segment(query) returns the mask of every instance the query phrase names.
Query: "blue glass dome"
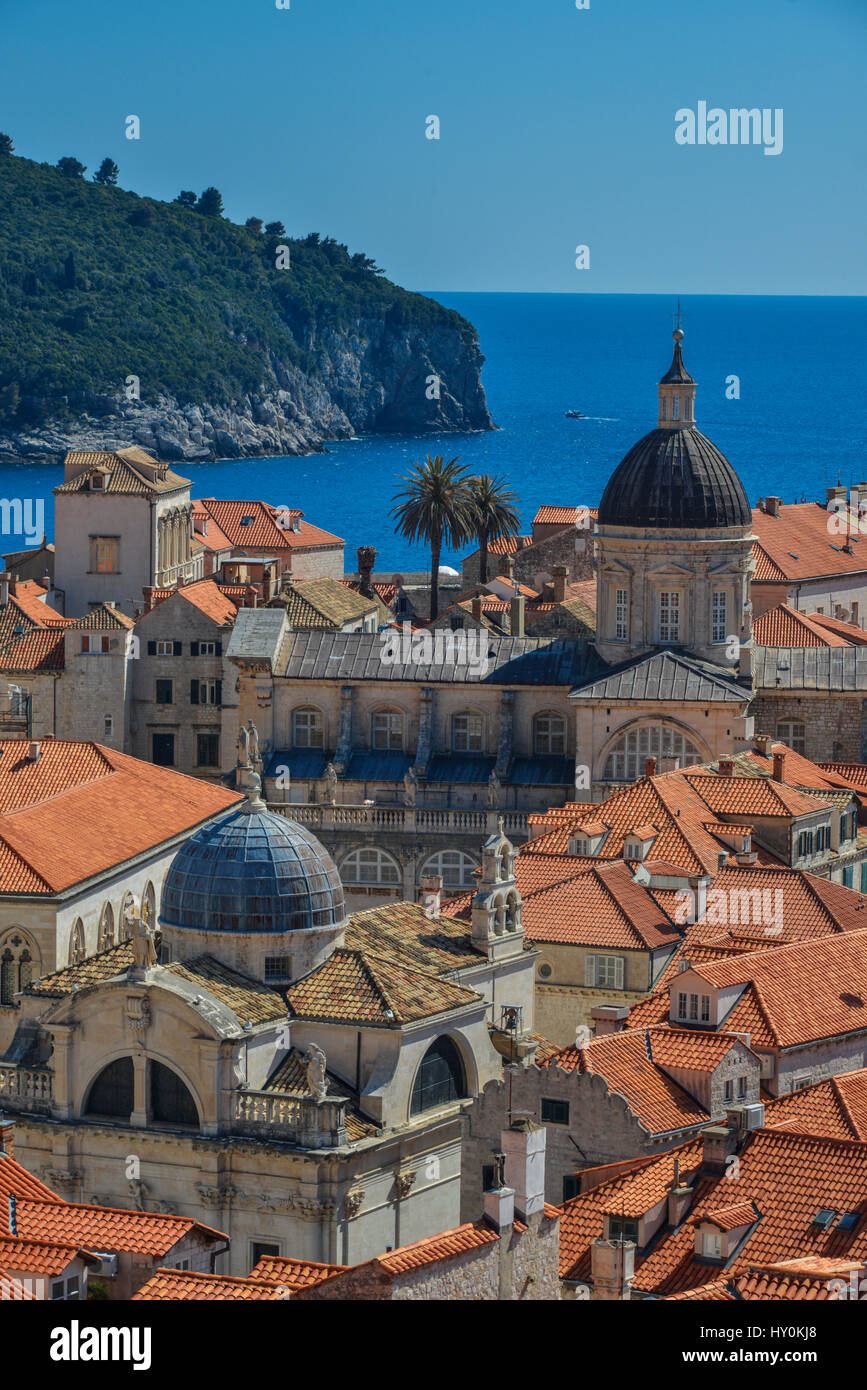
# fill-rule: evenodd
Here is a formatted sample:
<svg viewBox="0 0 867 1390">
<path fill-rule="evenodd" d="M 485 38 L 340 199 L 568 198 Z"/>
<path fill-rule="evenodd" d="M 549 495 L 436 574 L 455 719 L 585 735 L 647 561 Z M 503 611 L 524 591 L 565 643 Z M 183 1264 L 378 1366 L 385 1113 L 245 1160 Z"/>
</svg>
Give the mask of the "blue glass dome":
<svg viewBox="0 0 867 1390">
<path fill-rule="evenodd" d="M 227 932 L 282 933 L 340 926 L 345 917 L 343 888 L 334 862 L 319 841 L 299 824 L 272 812 L 242 807 L 200 828 L 177 853 L 168 871 L 161 898 L 160 923 L 166 926 Z"/>
</svg>

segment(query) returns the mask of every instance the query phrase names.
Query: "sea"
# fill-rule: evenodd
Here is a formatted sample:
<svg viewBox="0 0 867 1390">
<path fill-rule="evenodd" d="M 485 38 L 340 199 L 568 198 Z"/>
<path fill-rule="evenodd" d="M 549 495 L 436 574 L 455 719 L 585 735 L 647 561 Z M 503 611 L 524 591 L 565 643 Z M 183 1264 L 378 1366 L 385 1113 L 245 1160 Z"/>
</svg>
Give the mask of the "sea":
<svg viewBox="0 0 867 1390">
<path fill-rule="evenodd" d="M 193 495 L 260 499 L 301 509 L 310 521 L 345 538 L 347 570 L 355 567 L 355 548 L 368 543 L 377 549 L 376 570 L 393 573 L 425 569 L 428 552 L 396 535 L 389 511 L 404 473 L 427 453 L 457 457 L 474 472 L 496 474 L 517 494 L 524 532 L 541 504 L 596 506 L 613 469 L 635 441 L 657 424 L 656 385 L 670 364 L 676 299 L 649 295 L 426 293 L 467 318 L 476 327 L 485 359 L 482 377 L 496 431 L 470 434 L 369 436 L 330 444 L 326 453 L 301 457 L 230 460 L 178 466 L 193 482 Z M 825 499 L 827 486 L 867 479 L 867 299 L 862 297 L 692 296 L 681 300 L 684 363 L 697 382 L 696 422 L 734 464 L 754 505 L 760 496 L 777 495 L 785 501 Z M 0 466 L 0 497 L 44 498 L 48 538 L 53 536 L 53 489 L 62 479 L 62 468 L 32 463 Z M 0 537 L 6 551 L 23 547 L 22 536 Z M 442 564 L 459 565 L 459 557 L 443 554 Z M 566 418 L 569 410 L 581 411 L 583 419 Z"/>
</svg>

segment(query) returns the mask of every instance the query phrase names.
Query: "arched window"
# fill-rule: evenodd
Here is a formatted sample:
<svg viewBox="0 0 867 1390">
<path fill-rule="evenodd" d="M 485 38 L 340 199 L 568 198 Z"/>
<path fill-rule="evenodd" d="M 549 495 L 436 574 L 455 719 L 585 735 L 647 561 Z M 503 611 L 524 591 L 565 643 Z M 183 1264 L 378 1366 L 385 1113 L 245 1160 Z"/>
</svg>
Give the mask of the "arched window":
<svg viewBox="0 0 867 1390">
<path fill-rule="evenodd" d="M 85 960 L 86 953 L 84 929 L 81 918 L 77 918 L 71 930 L 68 957 L 68 961 L 71 966 Z"/>
<path fill-rule="evenodd" d="M 34 954 L 36 949 L 19 928 L 13 928 L 0 942 L 0 1005 L 13 1006 L 15 994 L 29 985 L 34 977 Z"/>
<path fill-rule="evenodd" d="M 537 756 L 552 755 L 564 755 L 566 751 L 566 722 L 562 715 L 552 712 L 543 712 L 535 716 L 533 723 L 534 751 Z"/>
<path fill-rule="evenodd" d="M 422 867 L 420 877 L 437 876 L 442 878 L 444 889 L 460 889 L 475 888 L 477 880 L 475 876 L 479 867 L 477 861 L 462 851 L 454 850 L 444 850 L 430 857 Z"/>
<path fill-rule="evenodd" d="M 625 733 L 612 747 L 607 757 L 603 774 L 603 781 L 633 781 L 644 775 L 646 757 L 653 757 L 679 767 L 694 765 L 703 761 L 698 749 L 673 725 L 645 725 Z"/>
<path fill-rule="evenodd" d="M 430 1047 L 422 1060 L 415 1078 L 411 1100 L 411 1115 L 437 1107 L 442 1106 L 466 1096 L 466 1084 L 463 1064 L 456 1045 L 450 1038 L 444 1036 L 437 1039 Z"/>
<path fill-rule="evenodd" d="M 672 417 L 675 421 L 679 419 L 680 411 L 680 400 L 679 395 L 674 395 L 673 400 L 673 410 Z"/>
<path fill-rule="evenodd" d="M 102 951 L 108 949 L 116 944 L 115 939 L 115 926 L 113 909 L 109 903 L 104 903 L 101 913 L 99 924 L 97 950 Z"/>
<path fill-rule="evenodd" d="M 141 907 L 143 920 L 149 928 L 155 929 L 156 925 L 156 910 L 155 891 L 152 883 L 148 881 L 143 892 Z"/>
<path fill-rule="evenodd" d="M 348 885 L 385 884 L 399 885 L 401 881 L 400 869 L 396 861 L 384 851 L 374 848 L 362 848 L 350 852 L 343 861 L 340 868 L 340 875 L 343 882 Z"/>
<path fill-rule="evenodd" d="M 800 720 L 783 720 L 776 723 L 776 740 L 784 743 L 795 752 L 805 756 L 806 737 L 805 732 L 805 723 Z"/>
<path fill-rule="evenodd" d="M 89 1115 L 103 1116 L 128 1120 L 134 1107 L 134 1071 L 132 1059 L 128 1057 L 122 1057 L 113 1061 L 100 1072 L 92 1086 L 88 1098 L 85 1113 Z"/>
<path fill-rule="evenodd" d="M 374 712 L 371 717 L 371 742 L 373 749 L 399 751 L 403 751 L 403 732 L 404 724 L 403 715 L 398 711 L 389 709 Z"/>
<path fill-rule="evenodd" d="M 483 717 L 479 714 L 467 711 L 452 715 L 452 747 L 453 751 L 478 752 L 483 751 L 484 724 Z"/>
<path fill-rule="evenodd" d="M 304 706 L 294 710 L 292 716 L 292 745 L 301 748 L 324 748 L 324 725 L 321 712 L 314 707 Z"/>
<path fill-rule="evenodd" d="M 152 1121 L 158 1122 L 199 1127 L 199 1117 L 195 1102 L 187 1086 L 175 1072 L 157 1061 L 153 1060 L 149 1062 L 150 1086 L 150 1109 Z"/>
</svg>

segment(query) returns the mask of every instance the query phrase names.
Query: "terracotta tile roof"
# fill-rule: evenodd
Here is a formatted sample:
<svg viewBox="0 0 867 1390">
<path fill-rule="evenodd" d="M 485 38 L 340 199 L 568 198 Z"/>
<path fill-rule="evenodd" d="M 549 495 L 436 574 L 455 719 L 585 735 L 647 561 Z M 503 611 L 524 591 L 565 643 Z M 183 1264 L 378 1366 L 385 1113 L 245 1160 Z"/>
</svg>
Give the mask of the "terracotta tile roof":
<svg viewBox="0 0 867 1390">
<path fill-rule="evenodd" d="M 636 882 L 627 864 L 617 862 L 583 871 L 565 882 L 541 889 L 523 898 L 522 919 L 525 937 L 535 943 L 556 942 L 625 949 L 646 950 L 679 942 L 681 934 L 668 918 L 645 887 Z"/>
<path fill-rule="evenodd" d="M 867 637 L 856 628 L 852 632 L 862 637 L 864 641 L 856 641 L 842 632 L 823 627 L 813 616 L 798 611 L 785 604 L 780 604 L 756 618 L 753 624 L 753 638 L 757 645 L 776 647 L 848 647 L 867 643 Z M 839 628 L 846 628 L 847 624 L 838 624 Z"/>
<path fill-rule="evenodd" d="M 685 778 L 714 814 L 781 816 L 786 815 L 796 816 L 815 813 L 821 805 L 794 788 L 768 778 L 763 778 L 683 773 L 676 776 Z"/>
<path fill-rule="evenodd" d="M 867 645 L 867 634 L 855 623 L 851 623 L 827 614 L 814 613 L 809 614 L 812 623 L 821 629 L 825 629 L 832 634 L 836 634 L 848 640 L 851 645 L 860 646 Z"/>
<path fill-rule="evenodd" d="M 191 1218 L 150 1212 L 125 1210 L 78 1203 L 22 1200 L 17 1203 L 16 1214 L 19 1235 L 25 1239 L 63 1243 L 93 1250 L 109 1252 L 127 1251 L 153 1257 L 164 1257 L 177 1242 L 193 1232 L 213 1241 L 227 1242 L 228 1236 Z"/>
<path fill-rule="evenodd" d="M 863 1272 L 863 1266 L 860 1262 L 806 1259 L 785 1261 L 774 1265 L 755 1267 L 733 1279 L 725 1279 L 677 1294 L 667 1295 L 665 1301 L 805 1301 L 814 1302 L 838 1299 L 839 1280 L 848 1285 L 850 1272 Z"/>
<path fill-rule="evenodd" d="M 286 1298 L 286 1294 L 281 1287 L 269 1281 L 261 1281 L 250 1278 L 167 1269 L 158 1269 L 145 1284 L 131 1296 L 131 1301 L 279 1301 Z"/>
<path fill-rule="evenodd" d="M 393 582 L 372 582 L 372 587 L 384 605 L 389 608 L 397 595 L 397 585 Z M 360 592 L 361 580 L 344 578 L 339 581 L 353 591 Z"/>
<path fill-rule="evenodd" d="M 341 538 L 301 520 L 298 531 L 285 530 L 276 522 L 277 508 L 257 500 L 232 500 L 212 498 L 200 498 L 197 503 L 214 521 L 233 549 L 266 550 L 275 554 L 320 547 L 329 548 L 343 546 Z M 244 517 L 252 518 L 249 524 L 241 525 Z"/>
<path fill-rule="evenodd" d="M 780 1128 L 836 1138 L 867 1141 L 867 1067 L 851 1072 L 843 1072 L 826 1080 L 770 1101 L 766 1106 L 766 1128 Z"/>
<path fill-rule="evenodd" d="M 152 590 L 151 611 L 170 598 L 178 595 L 216 623 L 223 626 L 233 623 L 239 606 L 226 591 L 230 586 L 223 586 L 211 578 L 206 578 L 182 585 L 179 589 Z M 245 586 L 231 586 L 243 593 Z"/>
<path fill-rule="evenodd" d="M 663 1070 L 662 1066 L 649 1055 L 648 1037 L 642 1028 L 612 1034 L 593 1040 L 584 1048 L 566 1047 L 543 1064 L 564 1070 L 603 1076 L 608 1086 L 609 1093 L 622 1095 L 644 1129 L 651 1134 L 661 1134 L 709 1123 L 709 1111 Z M 727 1038 L 725 1052 L 731 1049 L 734 1040 Z"/>
<path fill-rule="evenodd" d="M 285 1017 L 286 1009 L 280 994 L 275 990 L 239 974 L 209 955 L 202 955 L 180 962 L 173 962 L 163 967 L 168 971 L 209 992 L 231 1009 L 242 1023 L 248 1022 L 252 1024 L 274 1021 Z"/>
<path fill-rule="evenodd" d="M 31 627 L 18 639 L 4 642 L 0 649 L 0 669 L 10 674 L 22 672 L 36 673 L 63 670 L 65 662 L 65 646 L 63 632 L 55 627 L 39 628 Z"/>
<path fill-rule="evenodd" d="M 392 961 L 358 950 L 337 948 L 324 963 L 285 992 L 292 1013 L 299 1018 L 365 1023 L 373 1026 L 392 1027 L 479 1002 L 481 996 L 474 991 L 397 965 Z"/>
<path fill-rule="evenodd" d="M 33 580 L 11 582 L 9 591 L 10 597 L 10 607 L 17 610 L 31 622 L 40 627 L 64 627 L 69 621 L 44 600 L 49 591 Z"/>
<path fill-rule="evenodd" d="M 236 792 L 136 759 L 94 743 L 42 739 L 39 762 L 29 762 L 25 740 L 0 740 L 0 892 L 57 892 L 191 829 L 240 800 Z"/>
<path fill-rule="evenodd" d="M 192 499 L 192 508 L 194 520 L 194 539 L 204 548 L 211 551 L 231 550 L 232 543 L 228 536 L 221 530 L 215 519 L 199 498 Z M 204 521 L 205 529 L 201 531 L 195 524 L 200 521 Z"/>
<path fill-rule="evenodd" d="M 312 1095 L 307 1078 L 307 1065 L 303 1055 L 297 1048 L 291 1048 L 277 1069 L 271 1075 L 262 1088 L 266 1092 L 295 1095 Z M 351 1143 L 380 1133 L 379 1127 L 364 1115 L 359 1106 L 357 1093 L 332 1072 L 327 1071 L 329 1096 L 343 1097 L 349 1101 L 345 1114 L 347 1137 Z"/>
<path fill-rule="evenodd" d="M 55 488 L 55 493 L 64 494 L 87 490 L 90 474 L 98 468 L 109 471 L 108 485 L 102 490 L 107 494 L 144 495 L 159 494 L 190 486 L 190 480 L 175 474 L 166 464 L 158 465 L 161 474 L 153 481 L 141 468 L 142 464 L 152 469 L 158 462 L 144 450 L 134 446 L 113 452 L 67 450 L 64 465 L 87 465 L 86 470 Z"/>
<path fill-rule="evenodd" d="M 758 1218 L 758 1213 L 751 1202 L 744 1202 L 728 1206 L 705 1208 L 696 1212 L 688 1218 L 690 1225 L 710 1224 L 725 1232 L 753 1224 Z"/>
<path fill-rule="evenodd" d="M 18 1162 L 7 1153 L 0 1152 L 0 1203 L 3 1207 L 0 1211 L 0 1223 L 5 1220 L 8 1209 L 8 1197 L 13 1194 L 18 1200 L 29 1199 L 40 1201 L 59 1202 L 64 1200 L 37 1178 L 30 1173 Z"/>
<path fill-rule="evenodd" d="M 131 941 L 127 941 L 89 957 L 80 963 L 68 966 L 51 973 L 32 983 L 26 988 L 26 993 L 52 997 L 59 997 L 69 994 L 75 989 L 84 989 L 108 979 L 112 979 L 129 969 L 133 963 L 133 950 Z"/>
<path fill-rule="evenodd" d="M 744 1031 L 743 1014 L 758 1010 L 765 1019 L 775 1046 L 790 1047 L 818 1039 L 867 1029 L 867 929 L 832 935 L 821 939 L 795 943 L 718 962 L 691 965 L 691 969 L 715 990 L 743 983 L 746 988 L 724 1023 L 729 1031 Z"/>
<path fill-rule="evenodd" d="M 376 600 L 367 598 L 348 588 L 338 580 L 326 577 L 300 581 L 289 585 L 278 598 L 273 601 L 272 606 L 282 605 L 286 598 L 287 614 L 294 627 L 338 627 L 347 622 L 360 620 L 378 610 Z"/>
<path fill-rule="evenodd" d="M 839 1231 L 836 1216 L 828 1230 L 812 1222 L 821 1207 L 838 1213 L 864 1212 L 867 1187 L 867 1145 L 766 1129 L 747 1134 L 738 1152 L 738 1178 L 700 1173 L 701 1143 L 694 1141 L 666 1153 L 636 1172 L 612 1179 L 564 1204 L 560 1225 L 561 1276 L 586 1282 L 590 1280 L 590 1248 L 593 1239 L 603 1234 L 604 1212 L 642 1216 L 663 1199 L 673 1182 L 675 1161 L 679 1166 L 679 1182 L 693 1186 L 692 1210 L 724 1209 L 737 1204 L 755 1203 L 762 1218 L 728 1265 L 728 1277 L 736 1277 L 757 1264 L 765 1265 L 809 1256 L 863 1261 L 867 1255 L 867 1219 L 862 1218 L 852 1231 Z M 677 1230 L 665 1228 L 645 1250 L 636 1252 L 635 1290 L 663 1295 L 704 1287 L 708 1282 L 708 1264 L 694 1258 L 694 1227 L 685 1220 Z"/>
<path fill-rule="evenodd" d="M 370 1262 L 392 1276 L 404 1274 L 423 1267 L 497 1242 L 500 1236 L 483 1220 L 473 1223 L 466 1223 L 451 1230 L 422 1239 L 379 1256 Z"/>
<path fill-rule="evenodd" d="M 134 620 L 107 603 L 101 603 L 92 609 L 83 617 L 70 620 L 66 625 L 74 631 L 82 630 L 86 631 L 95 630 L 128 630 L 134 627 Z"/>
<path fill-rule="evenodd" d="M 75 1245 L 66 1245 L 51 1241 L 37 1240 L 0 1234 L 0 1268 L 23 1272 L 40 1274 L 47 1277 L 56 1277 L 63 1273 L 76 1256 L 81 1256 L 89 1263 L 96 1263 L 95 1258 Z"/>
<path fill-rule="evenodd" d="M 332 1275 L 346 1272 L 349 1266 L 326 1264 L 274 1256 L 266 1256 L 261 1258 L 250 1274 L 250 1279 L 274 1283 L 291 1290 L 313 1287 Z"/>
<path fill-rule="evenodd" d="M 354 913 L 350 916 L 345 935 L 345 946 L 377 957 L 386 958 L 409 969 L 437 975 L 479 964 L 480 954 L 472 947 L 469 929 L 445 910 L 438 918 L 428 918 L 421 906 L 407 902 L 396 902 Z"/>
<path fill-rule="evenodd" d="M 488 581 L 489 586 L 492 582 L 508 585 L 510 590 L 533 600 L 539 599 L 540 595 L 539 591 L 505 575 L 497 575 L 494 581 Z M 481 595 L 484 602 L 488 598 L 503 600 L 496 592 Z M 511 602 L 511 593 L 510 598 L 506 601 Z"/>
<path fill-rule="evenodd" d="M 802 581 L 809 578 L 857 574 L 867 570 L 867 543 L 857 533 L 845 536 L 828 530 L 832 515 L 819 502 L 780 504 L 779 516 L 775 517 L 756 507 L 752 513 L 752 527 L 758 543 L 774 567 L 789 582 Z M 778 577 L 757 569 L 752 582 Z M 851 540 L 853 553 L 849 554 L 841 547 Z"/>
<path fill-rule="evenodd" d="M 19 1281 L 15 1279 L 5 1270 L 0 1267 L 0 1301 L 36 1301 L 36 1294 Z"/>
<path fill-rule="evenodd" d="M 839 778 L 847 784 L 859 789 L 867 789 L 867 764 L 853 764 L 829 762 L 815 764 L 823 770 Z"/>
<path fill-rule="evenodd" d="M 786 582 L 787 577 L 783 570 L 772 559 L 768 553 L 758 542 L 754 542 L 752 549 L 752 555 L 755 562 L 755 567 L 752 578 L 754 582 Z"/>
</svg>

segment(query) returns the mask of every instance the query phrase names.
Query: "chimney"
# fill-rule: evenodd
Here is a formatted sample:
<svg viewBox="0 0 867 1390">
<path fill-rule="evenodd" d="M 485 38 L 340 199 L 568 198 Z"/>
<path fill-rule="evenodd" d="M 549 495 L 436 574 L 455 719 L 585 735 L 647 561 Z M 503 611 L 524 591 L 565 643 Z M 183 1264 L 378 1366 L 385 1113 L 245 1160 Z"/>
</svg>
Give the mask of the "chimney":
<svg viewBox="0 0 867 1390">
<path fill-rule="evenodd" d="M 719 775 L 726 777 L 732 777 L 734 773 L 734 762 L 732 758 L 721 756 L 718 760 L 718 765 Z"/>
<path fill-rule="evenodd" d="M 371 578 L 376 558 L 376 551 L 374 547 L 369 545 L 365 545 L 358 548 L 357 553 L 357 561 L 360 584 L 359 591 L 363 597 L 372 598 L 376 597 Z"/>
<path fill-rule="evenodd" d="M 563 565 L 558 565 L 553 568 L 553 580 L 554 602 L 559 603 L 564 603 L 566 596 L 566 590 L 568 571 L 567 567 Z"/>
<path fill-rule="evenodd" d="M 503 575 L 513 581 L 514 581 L 514 574 L 515 562 L 513 554 L 509 554 L 504 557 L 503 570 Z"/>
<path fill-rule="evenodd" d="M 591 1008 L 591 1017 L 595 1026 L 595 1037 L 598 1038 L 621 1031 L 626 1027 L 629 1014 L 629 1006 L 603 1005 L 596 1005 Z"/>
<path fill-rule="evenodd" d="M 33 741 L 29 743 L 28 754 L 28 761 L 34 763 L 38 763 L 41 757 L 41 744 L 37 741 Z"/>
<path fill-rule="evenodd" d="M 718 1124 L 703 1129 L 700 1133 L 702 1144 L 701 1174 L 708 1176 L 724 1176 L 729 1172 L 728 1161 L 736 1152 L 737 1129 L 727 1124 Z"/>
<path fill-rule="evenodd" d="M 515 1211 L 515 1193 L 513 1189 L 506 1186 L 504 1176 L 505 1154 L 495 1153 L 494 1175 L 491 1187 L 483 1193 L 484 1215 L 496 1231 L 502 1232 L 513 1226 Z"/>
<path fill-rule="evenodd" d="M 513 1189 L 516 1214 L 526 1223 L 530 1217 L 542 1212 L 545 1199 L 545 1166 L 546 1130 L 529 1119 L 517 1120 L 501 1134 L 501 1145 L 505 1155 L 504 1176 L 507 1186 Z"/>
<path fill-rule="evenodd" d="M 596 1301 L 626 1301 L 631 1299 L 635 1249 L 635 1243 L 609 1240 L 600 1237 L 593 1241 L 591 1248 L 591 1275 Z"/>
<path fill-rule="evenodd" d="M 645 759 L 645 777 L 649 778 L 656 775 L 657 767 L 657 762 L 655 757 L 649 757 Z"/>
<path fill-rule="evenodd" d="M 728 855 L 727 851 L 719 851 L 717 855 L 717 864 L 718 870 L 723 870 L 726 866 Z"/>
<path fill-rule="evenodd" d="M 512 598 L 510 605 L 510 620 L 511 636 L 523 638 L 525 634 L 524 624 L 525 610 L 525 597 L 521 593 Z"/>
<path fill-rule="evenodd" d="M 705 917 L 707 905 L 707 890 L 712 878 L 708 875 L 700 875 L 698 876 L 689 876 L 688 883 L 693 895 L 693 901 L 695 905 L 695 920 L 700 923 Z"/>
<path fill-rule="evenodd" d="M 0 1118 L 0 1154 L 3 1154 L 10 1158 L 14 1158 L 14 1120 L 7 1118 Z"/>
<path fill-rule="evenodd" d="M 746 867 L 755 866 L 758 862 L 758 852 L 750 850 L 740 852 L 736 855 L 737 863 L 742 866 Z"/>
<path fill-rule="evenodd" d="M 770 758 L 771 754 L 772 739 L 771 735 L 761 734 L 754 736 L 754 742 L 756 750 L 760 755 L 766 758 Z"/>
<path fill-rule="evenodd" d="M 483 601 L 481 595 L 477 595 L 472 598 L 471 603 L 471 608 L 472 616 L 475 620 L 480 621 L 482 620 L 482 605 Z"/>
<path fill-rule="evenodd" d="M 421 877 L 419 902 L 428 918 L 439 917 L 441 909 L 441 894 L 444 880 L 439 876 L 430 875 Z"/>
<path fill-rule="evenodd" d="M 52 587 L 51 575 L 46 571 L 42 577 L 42 585 L 46 590 L 50 590 Z"/>
<path fill-rule="evenodd" d="M 785 781 L 785 768 L 786 750 L 775 750 L 773 753 L 773 771 L 772 776 L 774 780 L 781 783 Z"/>
<path fill-rule="evenodd" d="M 765 513 L 779 518 L 780 498 L 776 496 L 767 496 L 765 504 Z"/>
<path fill-rule="evenodd" d="M 3 571 L 0 575 L 0 607 L 4 608 L 8 605 L 10 584 L 10 576 L 8 571 Z"/>
<path fill-rule="evenodd" d="M 668 1193 L 667 1206 L 667 1219 L 668 1225 L 674 1228 L 679 1227 L 689 1209 L 693 1195 L 693 1189 L 681 1183 L 680 1176 L 680 1159 L 675 1157 L 673 1179 Z"/>
</svg>

